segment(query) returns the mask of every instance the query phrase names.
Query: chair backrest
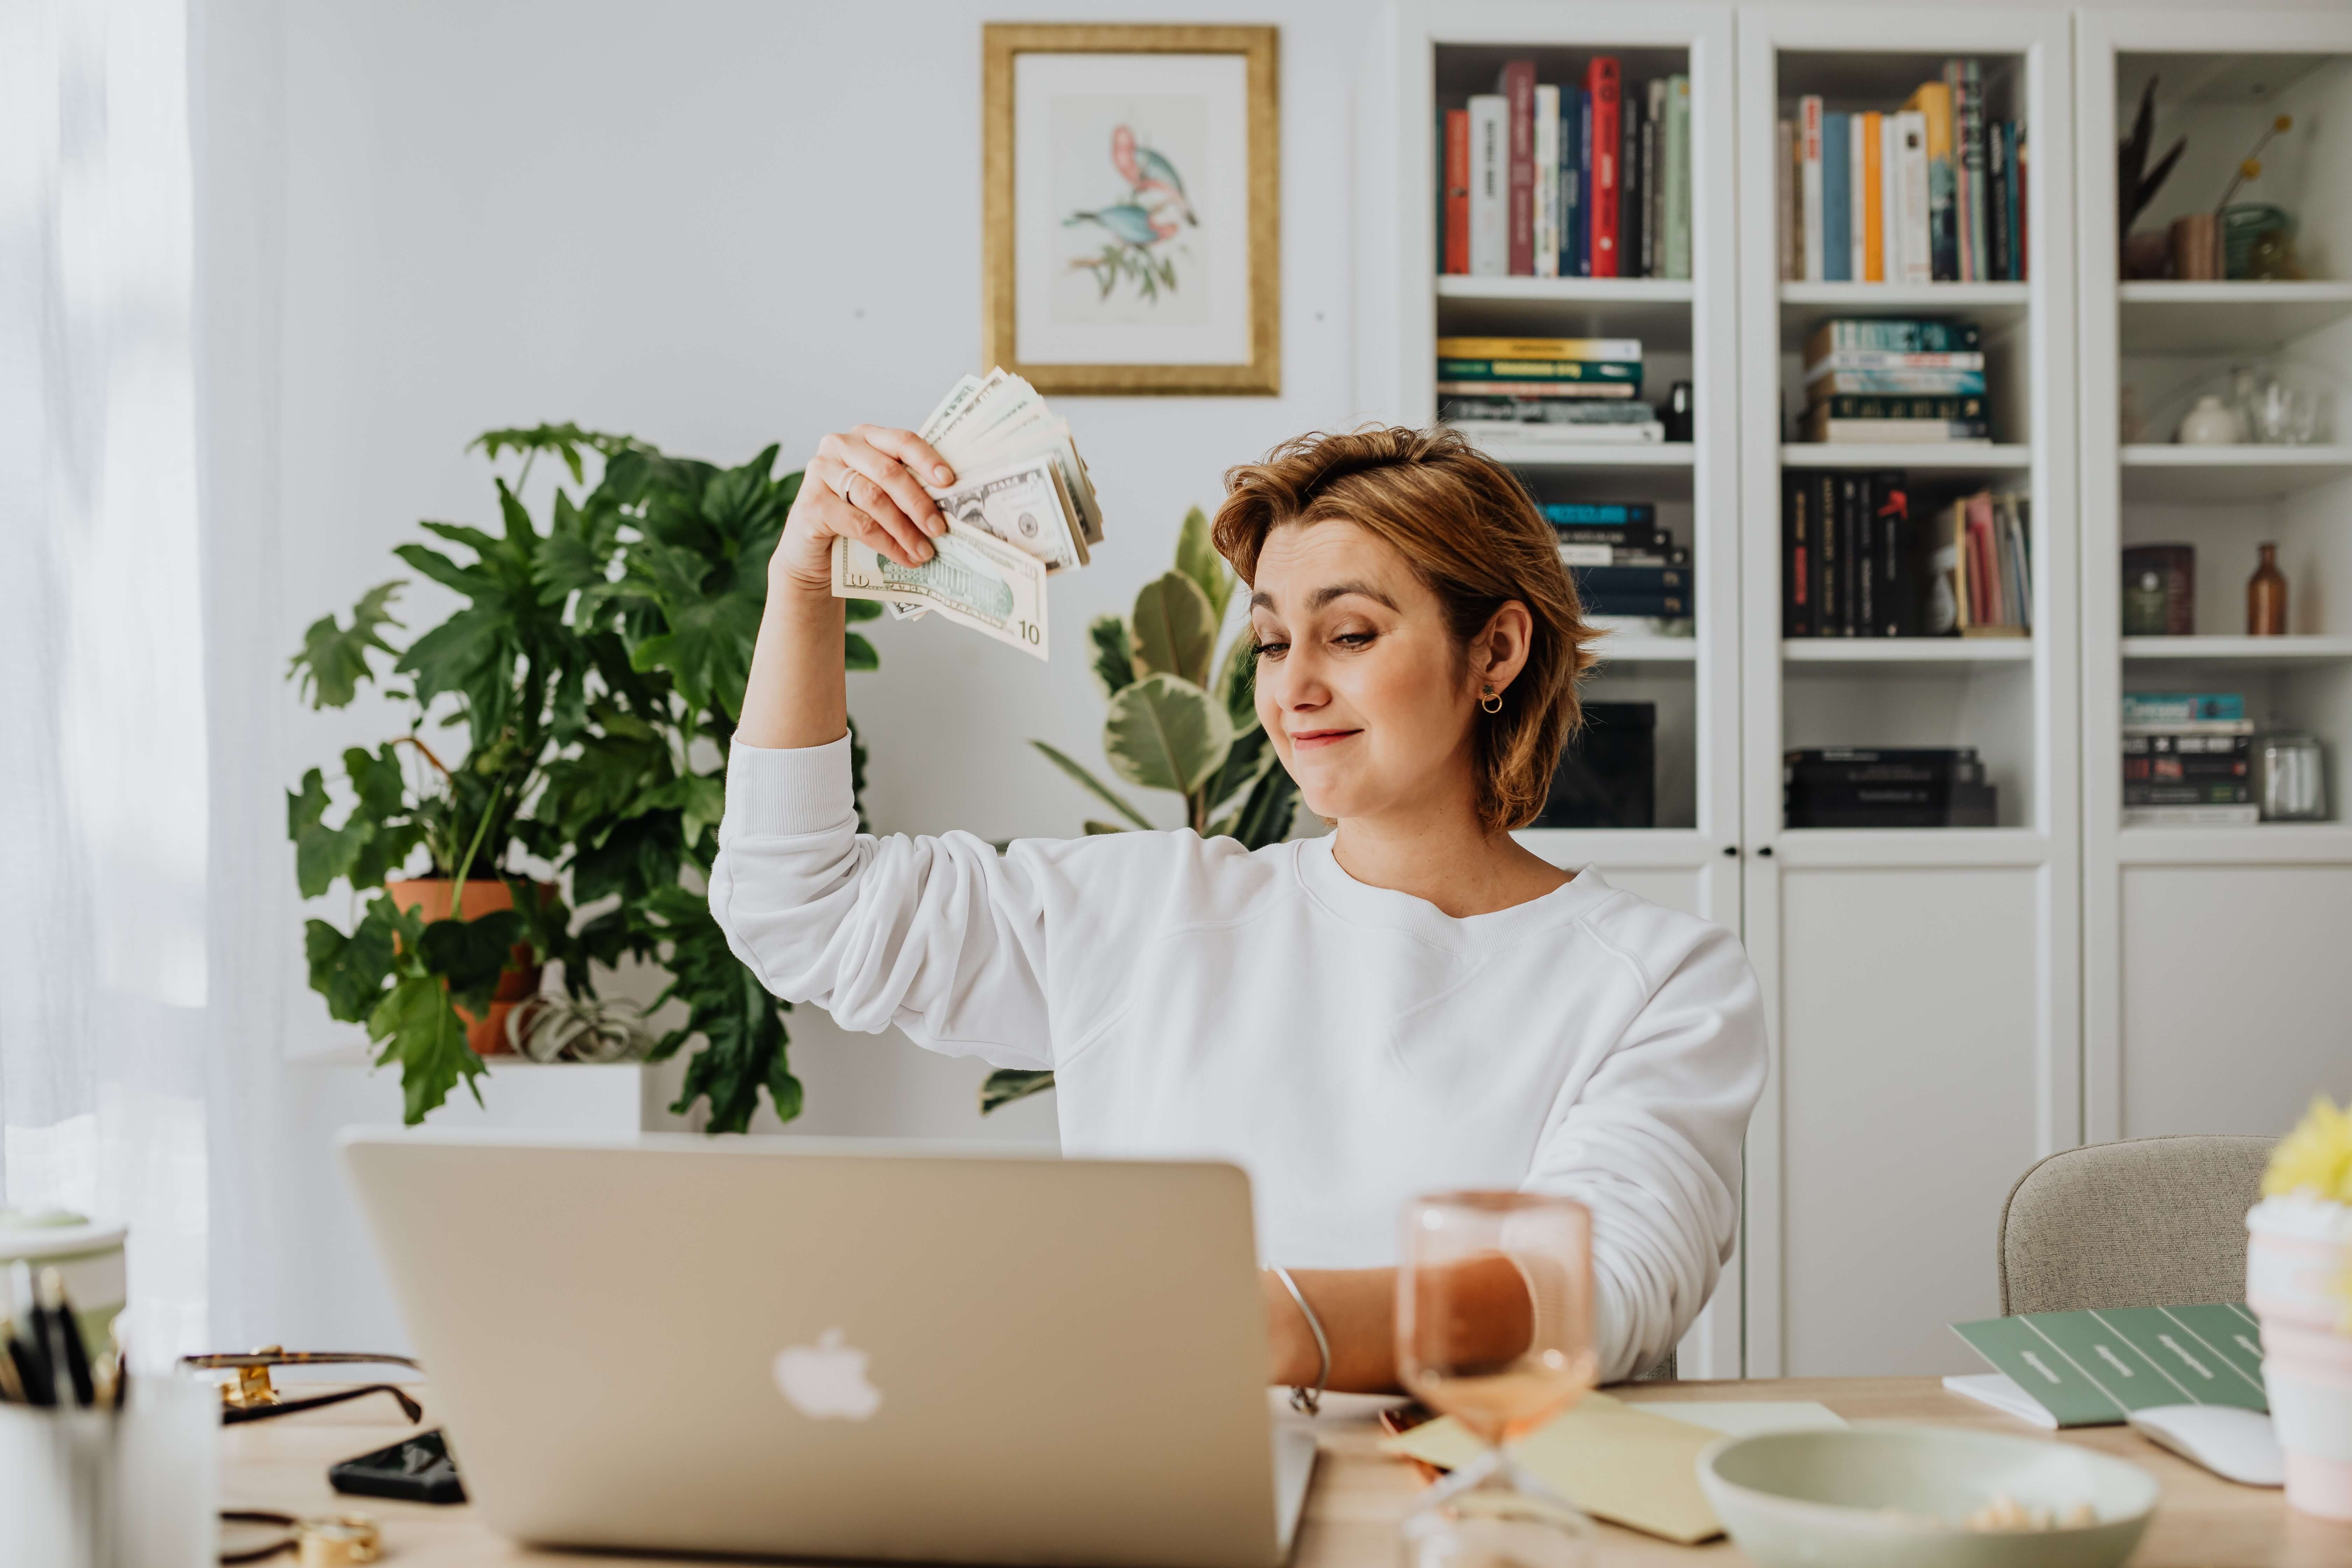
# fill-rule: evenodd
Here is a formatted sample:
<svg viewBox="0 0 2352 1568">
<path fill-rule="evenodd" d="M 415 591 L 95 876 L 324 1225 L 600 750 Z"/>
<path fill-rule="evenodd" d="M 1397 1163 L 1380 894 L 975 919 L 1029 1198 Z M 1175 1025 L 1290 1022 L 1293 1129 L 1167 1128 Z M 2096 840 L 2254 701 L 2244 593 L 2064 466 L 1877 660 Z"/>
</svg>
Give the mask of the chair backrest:
<svg viewBox="0 0 2352 1568">
<path fill-rule="evenodd" d="M 2070 1149 L 2038 1162 L 2018 1181 L 2002 1207 L 2000 1240 L 2000 1310 L 2005 1314 L 2240 1300 L 2244 1295 L 2247 1237 L 2243 1217 L 2255 1202 L 2273 1140 L 2258 1136 L 2196 1135 L 2142 1139 Z"/>
</svg>

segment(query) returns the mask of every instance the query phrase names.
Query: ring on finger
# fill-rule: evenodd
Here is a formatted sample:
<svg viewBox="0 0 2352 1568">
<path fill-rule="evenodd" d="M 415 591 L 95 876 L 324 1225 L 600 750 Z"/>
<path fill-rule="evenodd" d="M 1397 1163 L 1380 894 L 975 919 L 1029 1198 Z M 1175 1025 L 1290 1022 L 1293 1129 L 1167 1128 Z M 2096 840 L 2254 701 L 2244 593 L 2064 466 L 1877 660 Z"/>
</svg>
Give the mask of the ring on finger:
<svg viewBox="0 0 2352 1568">
<path fill-rule="evenodd" d="M 845 465 L 842 476 L 834 488 L 844 501 L 853 505 L 856 504 L 851 492 L 854 481 L 862 476 L 858 470 Z"/>
</svg>

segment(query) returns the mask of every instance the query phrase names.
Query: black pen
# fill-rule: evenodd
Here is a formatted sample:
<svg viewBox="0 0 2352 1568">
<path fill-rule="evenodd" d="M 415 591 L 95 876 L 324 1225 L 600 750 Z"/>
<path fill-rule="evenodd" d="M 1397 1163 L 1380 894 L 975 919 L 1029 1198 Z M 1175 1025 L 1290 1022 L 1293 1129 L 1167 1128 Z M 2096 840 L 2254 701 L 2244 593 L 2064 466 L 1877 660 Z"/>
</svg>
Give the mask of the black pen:
<svg viewBox="0 0 2352 1568">
<path fill-rule="evenodd" d="M 6 1349 L 28 1405 L 47 1407 L 55 1404 L 55 1383 L 47 1353 L 45 1318 L 34 1295 L 29 1267 L 20 1260 L 11 1268 L 13 1327 Z"/>
<path fill-rule="evenodd" d="M 53 1268 L 43 1270 L 40 1279 L 41 1293 L 47 1297 L 52 1333 L 62 1350 L 61 1361 L 77 1405 L 87 1408 L 95 1405 L 97 1400 L 87 1348 L 58 1271 Z"/>
</svg>

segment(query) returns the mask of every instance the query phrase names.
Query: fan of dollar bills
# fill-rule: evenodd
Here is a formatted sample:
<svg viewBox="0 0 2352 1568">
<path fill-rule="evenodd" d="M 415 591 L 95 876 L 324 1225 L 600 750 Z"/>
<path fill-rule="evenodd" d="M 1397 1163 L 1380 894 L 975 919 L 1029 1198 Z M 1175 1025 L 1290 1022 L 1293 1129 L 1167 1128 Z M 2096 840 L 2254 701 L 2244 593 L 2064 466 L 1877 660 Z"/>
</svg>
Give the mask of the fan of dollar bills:
<svg viewBox="0 0 2352 1568">
<path fill-rule="evenodd" d="M 1044 659 L 1048 654 L 1046 575 L 1086 565 L 1103 537 L 1100 506 L 1066 421 L 1052 415 L 1034 386 L 999 367 L 984 377 L 963 376 L 917 431 L 957 473 L 951 486 L 927 489 L 949 521 L 931 558 L 914 567 L 903 566 L 863 542 L 836 537 L 832 560 L 834 596 L 882 601 L 898 619 L 912 619 L 931 610 Z"/>
</svg>

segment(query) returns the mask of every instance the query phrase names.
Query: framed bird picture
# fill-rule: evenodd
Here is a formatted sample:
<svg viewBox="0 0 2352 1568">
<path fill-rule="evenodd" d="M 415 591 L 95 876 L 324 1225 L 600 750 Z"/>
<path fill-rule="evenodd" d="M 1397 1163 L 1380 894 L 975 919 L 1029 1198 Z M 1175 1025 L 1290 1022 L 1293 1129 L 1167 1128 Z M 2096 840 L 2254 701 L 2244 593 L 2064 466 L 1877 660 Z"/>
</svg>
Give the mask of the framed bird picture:
<svg viewBox="0 0 2352 1568">
<path fill-rule="evenodd" d="M 1279 136 L 1275 26 L 988 24 L 983 29 L 984 363 L 1015 371 L 1048 395 L 1277 395 L 1280 389 Z"/>
</svg>

